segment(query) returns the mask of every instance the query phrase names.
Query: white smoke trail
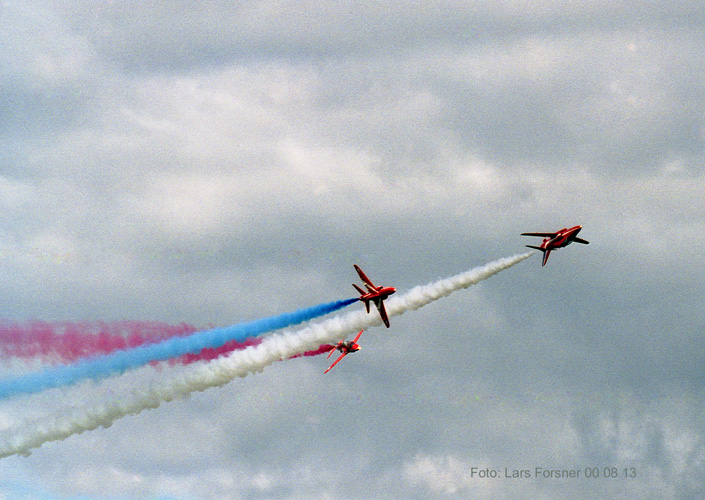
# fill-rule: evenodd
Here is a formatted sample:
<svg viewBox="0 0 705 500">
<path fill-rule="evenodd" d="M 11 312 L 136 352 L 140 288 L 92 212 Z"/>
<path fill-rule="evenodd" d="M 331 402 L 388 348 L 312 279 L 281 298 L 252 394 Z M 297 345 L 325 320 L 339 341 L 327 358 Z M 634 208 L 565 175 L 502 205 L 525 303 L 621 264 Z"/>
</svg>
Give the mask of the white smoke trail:
<svg viewBox="0 0 705 500">
<path fill-rule="evenodd" d="M 110 402 L 97 404 L 46 417 L 37 422 L 25 425 L 23 429 L 7 432 L 13 434 L 0 443 L 0 458 L 16 454 L 29 455 L 30 451 L 47 442 L 66 439 L 72 435 L 102 427 L 109 427 L 115 421 L 125 416 L 137 414 L 147 409 L 156 408 L 162 403 L 213 387 L 221 386 L 236 378 L 263 371 L 265 367 L 275 362 L 316 348 L 323 344 L 339 340 L 349 334 L 371 326 L 381 325 L 381 319 L 377 313 L 367 314 L 363 309 L 331 318 L 296 331 L 273 335 L 264 339 L 262 343 L 206 363 L 199 363 L 179 375 L 160 384 L 155 383 L 143 390 L 134 389 L 128 396 Z M 390 298 L 386 303 L 389 316 L 393 317 L 421 307 L 488 278 L 526 259 L 536 252 L 529 252 L 498 260 L 452 277 L 414 288 L 403 295 Z"/>
</svg>

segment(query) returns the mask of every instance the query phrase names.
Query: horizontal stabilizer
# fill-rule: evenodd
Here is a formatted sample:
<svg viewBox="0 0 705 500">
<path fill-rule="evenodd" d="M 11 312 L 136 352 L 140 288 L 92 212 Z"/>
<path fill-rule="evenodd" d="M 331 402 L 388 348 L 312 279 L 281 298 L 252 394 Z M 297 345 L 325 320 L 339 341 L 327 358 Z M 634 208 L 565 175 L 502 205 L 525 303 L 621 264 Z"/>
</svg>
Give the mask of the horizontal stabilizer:
<svg viewBox="0 0 705 500">
<path fill-rule="evenodd" d="M 545 250 L 539 247 L 531 245 L 524 245 L 527 247 L 538 250 L 544 252 L 545 252 Z"/>
</svg>

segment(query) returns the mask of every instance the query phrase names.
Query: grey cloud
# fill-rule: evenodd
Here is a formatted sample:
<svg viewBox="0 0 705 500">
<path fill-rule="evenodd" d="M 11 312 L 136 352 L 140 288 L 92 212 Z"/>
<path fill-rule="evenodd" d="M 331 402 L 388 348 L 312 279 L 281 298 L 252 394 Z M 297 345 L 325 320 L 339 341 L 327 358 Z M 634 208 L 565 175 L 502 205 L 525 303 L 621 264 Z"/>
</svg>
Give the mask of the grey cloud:
<svg viewBox="0 0 705 500">
<path fill-rule="evenodd" d="M 633 2 L 462 4 L 447 2 L 375 5 L 365 2 L 212 2 L 198 10 L 155 3 L 47 2 L 2 8 L 14 25 L 10 43 L 2 48 L 0 152 L 0 313 L 9 319 L 138 319 L 222 325 L 351 295 L 356 262 L 377 281 L 404 289 L 524 250 L 523 231 L 544 231 L 582 222 L 589 246 L 556 251 L 543 269 L 536 256 L 476 287 L 393 321 L 391 329 L 365 331 L 363 350 L 323 376 L 324 363 L 318 358 L 282 362 L 260 374 L 36 451 L 31 457 L 0 462 L 0 483 L 12 480 L 54 494 L 135 498 L 463 498 L 473 494 L 504 498 L 632 497 L 693 498 L 702 491 L 702 283 L 702 161 L 703 155 L 702 4 L 691 1 L 648 6 Z M 582 467 L 589 461 L 599 467 L 638 467 L 639 478 L 616 489 L 612 483 L 480 482 L 468 477 L 469 466 Z M 82 404 L 146 386 L 152 377 L 177 376 L 179 371 L 151 369 L 99 384 L 1 405 L 2 426 L 66 405 Z M 7 364 L 4 373 L 30 369 Z"/>
</svg>

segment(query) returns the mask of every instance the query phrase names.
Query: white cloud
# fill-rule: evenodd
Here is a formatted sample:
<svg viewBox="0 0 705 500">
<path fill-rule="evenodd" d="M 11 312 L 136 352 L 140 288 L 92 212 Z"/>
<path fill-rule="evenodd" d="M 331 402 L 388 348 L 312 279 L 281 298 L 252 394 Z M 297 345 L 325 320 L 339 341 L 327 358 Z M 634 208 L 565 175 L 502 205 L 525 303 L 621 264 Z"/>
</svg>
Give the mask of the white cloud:
<svg viewBox="0 0 705 500">
<path fill-rule="evenodd" d="M 477 488 L 477 482 L 469 480 L 471 467 L 468 463 L 463 463 L 453 457 L 417 457 L 410 463 L 405 464 L 405 477 L 414 485 L 421 484 L 425 485 L 434 493 L 439 493 L 453 494 L 463 490 L 471 489 L 474 484 Z"/>
<path fill-rule="evenodd" d="M 16 209 L 20 206 L 28 204 L 35 194 L 35 191 L 30 184 L 19 181 L 13 180 L 9 178 L 0 176 L 0 203 L 4 210 L 12 210 Z"/>
</svg>

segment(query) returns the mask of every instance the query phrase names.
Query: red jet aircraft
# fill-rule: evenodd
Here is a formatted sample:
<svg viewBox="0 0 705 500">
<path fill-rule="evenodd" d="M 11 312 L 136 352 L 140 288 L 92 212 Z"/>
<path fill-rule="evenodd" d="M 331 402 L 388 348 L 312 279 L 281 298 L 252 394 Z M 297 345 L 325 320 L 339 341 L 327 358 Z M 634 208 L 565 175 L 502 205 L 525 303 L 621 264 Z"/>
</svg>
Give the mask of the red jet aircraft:
<svg viewBox="0 0 705 500">
<path fill-rule="evenodd" d="M 582 228 L 581 224 L 570 228 L 564 228 L 554 233 L 523 233 L 520 235 L 529 236 L 535 236 L 544 237 L 544 238 L 540 246 L 525 245 L 528 247 L 539 250 L 543 252 L 543 260 L 542 267 L 546 264 L 548 258 L 552 250 L 564 247 L 574 242 L 585 244 L 589 244 L 589 242 L 576 236 Z"/>
<path fill-rule="evenodd" d="M 354 267 L 364 284 L 367 290 L 365 291 L 354 283 L 353 286 L 361 295 L 359 300 L 364 302 L 368 314 L 370 310 L 370 301 L 374 302 L 386 327 L 389 328 L 389 321 L 383 301 L 397 290 L 393 287 L 376 287 L 356 264 Z"/>
<path fill-rule="evenodd" d="M 337 350 L 341 351 L 342 354 L 338 357 L 324 373 L 324 374 L 331 370 L 334 366 L 348 354 L 352 352 L 358 352 L 361 348 L 357 343 L 363 331 L 362 329 L 352 341 L 345 341 L 341 340 L 333 347 L 329 353 L 327 358 L 330 358 L 333 352 Z"/>
</svg>

